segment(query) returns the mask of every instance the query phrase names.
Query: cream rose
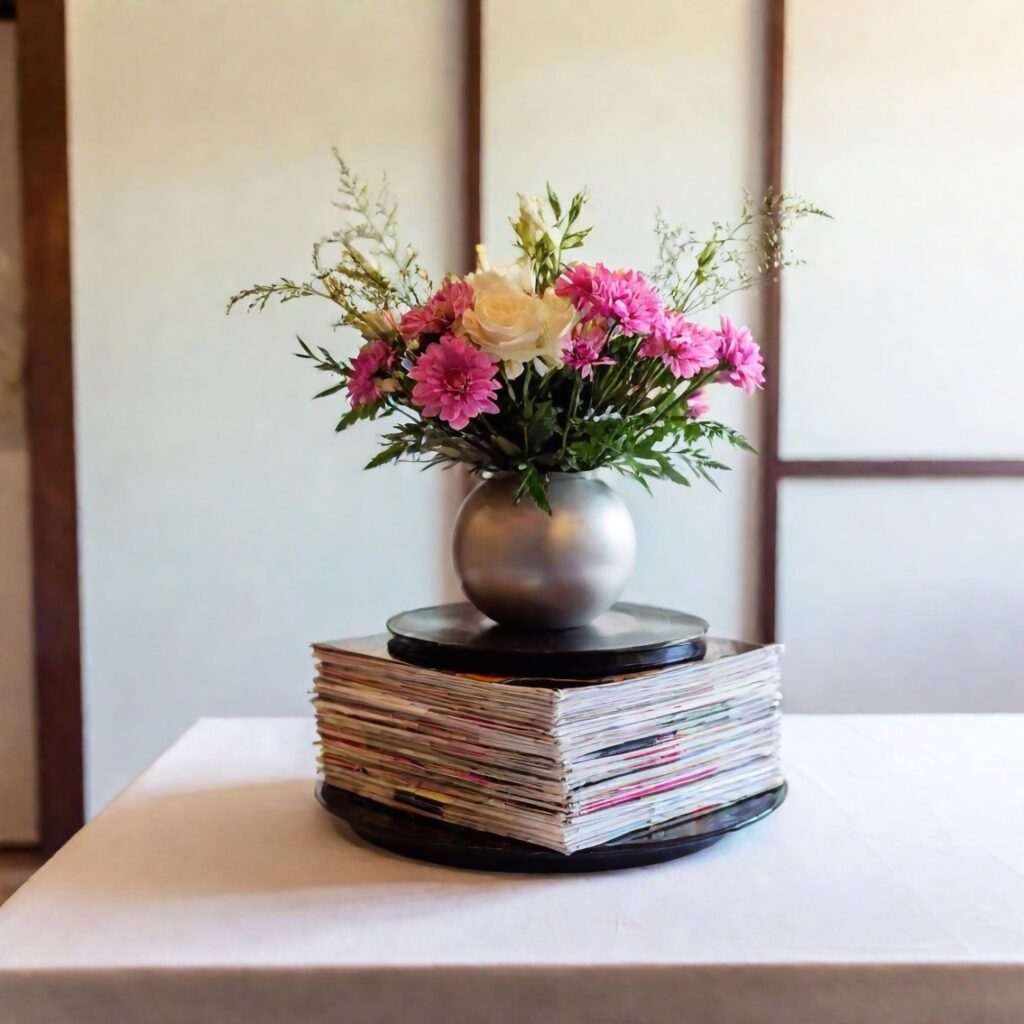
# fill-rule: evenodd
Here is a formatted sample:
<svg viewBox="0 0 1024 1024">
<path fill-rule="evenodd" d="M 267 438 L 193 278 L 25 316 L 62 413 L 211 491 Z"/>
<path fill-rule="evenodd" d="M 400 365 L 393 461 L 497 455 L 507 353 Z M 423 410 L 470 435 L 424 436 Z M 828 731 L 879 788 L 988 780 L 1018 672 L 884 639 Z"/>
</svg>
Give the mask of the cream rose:
<svg viewBox="0 0 1024 1024">
<path fill-rule="evenodd" d="M 480 271 L 469 276 L 474 293 L 473 307 L 462 315 L 462 329 L 480 349 L 496 360 L 503 361 L 509 379 L 518 376 L 527 362 L 539 357 L 550 367 L 562 362 L 562 341 L 571 326 L 574 313 L 568 300 L 558 296 L 549 288 L 542 298 L 533 293 L 529 273 L 521 263 L 506 268 Z"/>
</svg>

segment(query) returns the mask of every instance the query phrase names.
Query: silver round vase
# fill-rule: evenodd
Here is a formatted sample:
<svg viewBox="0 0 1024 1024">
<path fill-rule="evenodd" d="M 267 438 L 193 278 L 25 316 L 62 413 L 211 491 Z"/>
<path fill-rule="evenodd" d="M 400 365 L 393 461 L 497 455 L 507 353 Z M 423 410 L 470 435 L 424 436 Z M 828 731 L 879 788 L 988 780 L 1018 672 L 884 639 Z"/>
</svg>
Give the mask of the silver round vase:
<svg viewBox="0 0 1024 1024">
<path fill-rule="evenodd" d="M 549 475 L 548 497 L 552 515 L 541 510 L 529 496 L 514 503 L 518 480 L 513 476 L 491 478 L 479 484 L 466 498 L 458 511 L 453 534 L 453 558 L 456 573 L 468 600 L 484 614 L 502 624 L 533 629 L 564 629 L 585 625 L 612 606 L 626 588 L 635 566 L 636 536 L 633 520 L 622 498 L 593 473 L 553 473 Z"/>
</svg>

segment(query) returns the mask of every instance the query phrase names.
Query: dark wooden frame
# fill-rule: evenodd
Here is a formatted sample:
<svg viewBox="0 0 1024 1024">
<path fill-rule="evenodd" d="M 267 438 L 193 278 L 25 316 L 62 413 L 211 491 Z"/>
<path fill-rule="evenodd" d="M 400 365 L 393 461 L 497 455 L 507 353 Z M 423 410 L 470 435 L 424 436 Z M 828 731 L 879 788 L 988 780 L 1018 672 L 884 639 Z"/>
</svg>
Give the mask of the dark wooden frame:
<svg viewBox="0 0 1024 1024">
<path fill-rule="evenodd" d="M 72 357 L 72 324 L 66 111 L 65 21 L 63 0 L 34 0 L 19 6 L 17 19 L 19 112 L 26 361 L 26 411 L 30 452 L 36 705 L 38 739 L 40 848 L 48 857 L 83 824 L 84 804 L 80 621 Z"/>
<path fill-rule="evenodd" d="M 778 528 L 779 450 L 779 430 L 781 387 L 780 373 L 782 283 L 778 275 L 765 282 L 762 290 L 761 327 L 763 353 L 768 368 L 762 401 L 761 460 L 761 516 L 758 553 L 758 634 L 764 641 L 774 639 L 776 618 L 776 588 Z M 764 68 L 764 152 L 763 175 L 765 187 L 780 193 L 782 189 L 783 124 L 785 29 L 785 0 L 764 0 L 766 9 L 763 64 Z"/>
<path fill-rule="evenodd" d="M 481 241 L 482 227 L 482 144 L 483 117 L 482 94 L 483 54 L 483 0 L 464 0 L 464 61 L 462 99 L 464 134 L 463 215 L 463 262 L 467 272 L 474 270 L 476 263 L 476 245 Z"/>
<path fill-rule="evenodd" d="M 780 483 L 787 479 L 963 479 L 1024 478 L 1024 459 L 848 459 L 786 460 L 779 456 L 779 436 L 781 389 L 781 332 L 782 286 L 778 278 L 767 283 L 763 293 L 762 318 L 763 349 L 769 372 L 764 393 L 761 448 L 762 458 L 761 518 L 757 612 L 757 632 L 762 640 L 776 640 L 777 626 L 778 540 L 778 510 Z M 765 0 L 765 122 L 764 183 L 781 192 L 783 183 L 785 36 L 785 0 Z"/>
</svg>

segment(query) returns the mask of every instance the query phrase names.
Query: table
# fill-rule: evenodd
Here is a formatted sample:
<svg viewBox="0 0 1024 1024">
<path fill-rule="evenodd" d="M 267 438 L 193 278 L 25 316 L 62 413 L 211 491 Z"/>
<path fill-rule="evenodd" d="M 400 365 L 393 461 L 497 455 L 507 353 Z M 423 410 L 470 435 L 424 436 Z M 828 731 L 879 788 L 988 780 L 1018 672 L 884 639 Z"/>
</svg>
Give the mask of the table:
<svg viewBox="0 0 1024 1024">
<path fill-rule="evenodd" d="M 303 719 L 201 720 L 0 909 L 0 1022 L 251 1024 L 338 1021 L 348 1024 L 658 1024 L 1014 1022 L 1024 1021 L 1024 716 L 787 716 L 783 745 L 792 794 L 772 818 L 688 859 L 609 875 L 526 877 L 464 872 L 412 862 L 363 846 L 314 804 L 312 722 Z"/>
</svg>

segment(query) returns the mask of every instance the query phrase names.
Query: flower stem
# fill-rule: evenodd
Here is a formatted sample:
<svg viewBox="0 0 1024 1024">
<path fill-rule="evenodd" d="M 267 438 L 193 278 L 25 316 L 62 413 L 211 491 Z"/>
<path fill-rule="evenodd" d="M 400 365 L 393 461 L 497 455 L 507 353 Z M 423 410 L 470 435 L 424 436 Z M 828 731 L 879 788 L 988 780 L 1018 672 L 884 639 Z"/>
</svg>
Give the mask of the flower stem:
<svg viewBox="0 0 1024 1024">
<path fill-rule="evenodd" d="M 532 364 L 528 363 L 524 369 L 522 387 L 523 415 L 523 458 L 528 459 L 529 439 L 529 425 L 533 410 L 532 399 L 529 392 L 529 386 L 532 375 Z"/>
<path fill-rule="evenodd" d="M 582 378 L 578 373 L 574 378 L 573 383 L 573 387 L 565 423 L 559 457 L 560 463 L 564 459 L 567 448 L 569 434 L 576 411 L 579 399 Z"/>
</svg>

